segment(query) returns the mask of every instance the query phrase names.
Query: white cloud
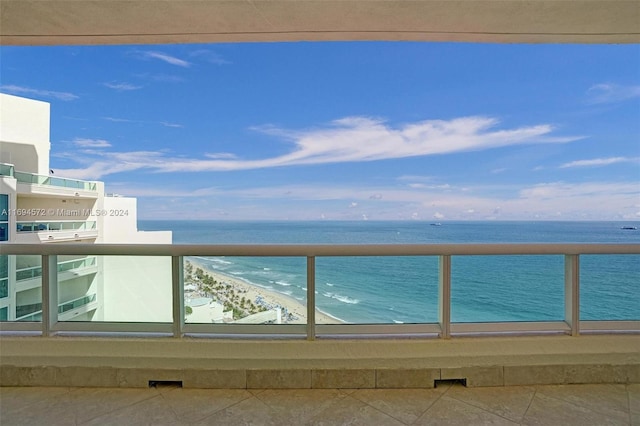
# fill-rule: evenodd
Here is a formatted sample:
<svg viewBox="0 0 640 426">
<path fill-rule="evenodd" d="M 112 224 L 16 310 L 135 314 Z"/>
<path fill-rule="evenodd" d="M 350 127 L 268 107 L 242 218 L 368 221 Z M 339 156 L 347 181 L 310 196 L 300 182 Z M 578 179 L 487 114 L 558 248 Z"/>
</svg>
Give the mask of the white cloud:
<svg viewBox="0 0 640 426">
<path fill-rule="evenodd" d="M 186 68 L 192 66 L 189 62 L 167 54 L 161 52 L 155 51 L 143 51 L 145 52 L 140 52 L 142 57 L 145 58 L 159 59 L 160 60 L 170 64 Z"/>
<path fill-rule="evenodd" d="M 640 97 L 640 85 L 632 86 L 625 86 L 609 83 L 602 83 L 594 85 L 588 89 L 587 93 L 588 99 L 587 103 L 594 104 L 616 103 L 639 97 Z"/>
<path fill-rule="evenodd" d="M 234 212 L 233 217 L 237 219 L 281 219 L 284 210 L 291 219 L 314 219 L 332 209 L 331 219 L 360 219 L 362 214 L 372 219 L 411 219 L 416 217 L 455 220 L 481 220 L 485 219 L 522 220 L 532 219 L 543 220 L 557 220 L 559 212 L 563 219 L 584 220 L 600 220 L 633 219 L 639 211 L 640 190 L 636 182 L 539 183 L 514 190 L 513 186 L 507 184 L 494 187 L 472 186 L 470 191 L 464 191 L 465 187 L 454 187 L 448 192 L 434 192 L 427 195 L 422 191 L 389 187 L 315 185 L 293 185 L 243 188 L 208 187 L 190 190 L 178 184 L 174 187 L 142 187 L 137 183 L 109 184 L 109 191 L 139 197 L 142 201 L 148 197 L 179 200 L 179 204 L 193 202 L 204 203 L 198 211 L 206 212 L 221 207 L 220 203 L 225 202 L 225 209 Z M 371 204 L 366 202 L 372 192 L 381 195 L 385 200 Z M 343 209 L 351 203 L 358 203 L 358 209 Z M 62 171 L 56 170 L 56 174 L 63 176 Z M 260 200 L 269 200 L 265 205 Z"/>
<path fill-rule="evenodd" d="M 349 208 L 354 208 L 358 206 L 358 203 L 356 202 L 351 202 L 349 206 Z"/>
<path fill-rule="evenodd" d="M 558 168 L 590 167 L 601 166 L 605 166 L 618 163 L 633 162 L 640 162 L 640 157 L 609 157 L 607 158 L 599 158 L 587 160 L 580 160 L 574 161 L 567 163 L 563 164 Z"/>
<path fill-rule="evenodd" d="M 140 167 L 160 172 L 230 171 L 301 165 L 353 162 L 362 162 L 483 150 L 513 145 L 541 143 L 568 143 L 582 138 L 574 136 L 563 137 L 551 136 L 554 127 L 546 124 L 510 129 L 497 130 L 498 119 L 483 117 L 466 117 L 449 120 L 430 120 L 393 127 L 382 121 L 363 117 L 348 117 L 333 121 L 329 126 L 307 130 L 296 131 L 262 126 L 261 131 L 283 138 L 292 144 L 293 148 L 289 153 L 279 156 L 254 160 L 245 160 L 234 158 L 174 158 L 164 155 L 157 156 L 152 163 L 140 163 Z M 112 160 L 125 159 L 129 153 L 111 153 Z M 111 173 L 108 168 L 102 168 L 102 175 L 93 177 L 97 178 Z M 119 170 L 119 166 L 114 163 L 114 167 Z"/>
<path fill-rule="evenodd" d="M 185 127 L 181 124 L 161 121 L 160 122 L 150 121 L 136 120 L 120 118 L 112 117 L 102 117 L 102 119 L 113 122 L 130 123 L 142 124 L 146 124 L 161 125 L 165 127 L 176 128 L 182 128 Z"/>
<path fill-rule="evenodd" d="M 220 55 L 212 51 L 204 49 L 200 49 L 202 50 L 197 50 L 190 53 L 190 56 L 199 58 L 204 60 L 210 63 L 218 65 L 226 65 L 232 63 L 225 59 Z"/>
<path fill-rule="evenodd" d="M 88 148 L 106 148 L 112 146 L 108 141 L 101 139 L 77 138 L 73 140 L 73 144 L 79 147 Z"/>
<path fill-rule="evenodd" d="M 180 124 L 176 123 L 166 122 L 160 122 L 158 123 L 166 127 L 175 128 L 183 128 L 184 126 Z"/>
<path fill-rule="evenodd" d="M 64 101 L 70 101 L 80 98 L 76 95 L 71 93 L 65 92 L 61 92 L 46 90 L 34 89 L 26 87 L 13 85 L 0 85 L 0 90 L 9 93 L 19 95 L 30 95 L 40 97 L 48 98 L 52 98 Z"/>
<path fill-rule="evenodd" d="M 119 91 L 130 91 L 137 90 L 142 88 L 142 86 L 137 86 L 132 84 L 126 83 L 118 83 L 112 82 L 114 83 L 103 83 L 103 85 L 109 88 Z"/>
</svg>

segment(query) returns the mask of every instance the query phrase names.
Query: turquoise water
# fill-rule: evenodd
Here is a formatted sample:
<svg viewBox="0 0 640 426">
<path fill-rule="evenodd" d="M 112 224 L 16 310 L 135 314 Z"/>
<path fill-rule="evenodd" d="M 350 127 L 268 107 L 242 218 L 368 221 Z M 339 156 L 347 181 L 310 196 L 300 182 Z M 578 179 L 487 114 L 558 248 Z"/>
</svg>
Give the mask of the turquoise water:
<svg viewBox="0 0 640 426">
<path fill-rule="evenodd" d="M 366 244 L 521 243 L 537 242 L 552 243 L 640 243 L 640 230 L 622 230 L 621 226 L 639 226 L 626 222 L 443 222 L 440 227 L 420 222 L 222 222 L 198 221 L 139 221 L 140 230 L 172 230 L 174 244 Z M 438 274 L 438 258 L 434 256 L 421 257 L 374 257 L 316 258 L 316 303 L 322 311 L 346 321 L 356 323 L 409 323 L 437 321 Z M 452 321 L 457 322 L 502 321 L 543 321 L 562 320 L 564 316 L 564 257 L 546 256 L 452 256 Z M 640 255 L 586 255 L 580 257 L 581 297 L 581 318 L 586 320 L 625 319 L 640 320 Z M 306 260 L 302 258 L 264 258 L 227 257 L 198 259 L 218 271 L 291 296 L 301 301 L 306 297 Z"/>
</svg>

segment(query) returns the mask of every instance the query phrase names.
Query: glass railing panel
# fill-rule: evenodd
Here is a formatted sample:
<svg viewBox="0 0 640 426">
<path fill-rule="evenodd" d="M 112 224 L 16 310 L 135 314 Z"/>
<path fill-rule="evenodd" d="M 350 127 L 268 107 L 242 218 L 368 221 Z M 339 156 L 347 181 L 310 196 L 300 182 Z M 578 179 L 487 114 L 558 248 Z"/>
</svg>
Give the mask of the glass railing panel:
<svg viewBox="0 0 640 426">
<path fill-rule="evenodd" d="M 74 222 L 62 221 L 60 222 L 17 222 L 16 228 L 17 232 L 27 232 L 50 231 L 62 231 L 79 230 L 83 231 L 90 230 L 97 230 L 97 223 L 94 221 L 82 221 Z"/>
<path fill-rule="evenodd" d="M 62 187 L 73 189 L 80 189 L 92 191 L 96 191 L 96 184 L 92 182 L 81 181 L 79 180 L 62 178 L 50 176 L 46 176 L 22 172 L 11 171 L 18 182 L 51 186 Z M 7 166 L 1 169 L 7 173 L 11 172 Z"/>
<path fill-rule="evenodd" d="M 8 164 L 0 163 L 0 175 L 5 176 L 14 176 L 14 166 Z"/>
<path fill-rule="evenodd" d="M 35 183 L 33 180 L 34 175 L 27 173 L 22 172 L 14 171 L 14 176 L 18 182 L 27 183 L 32 184 L 30 183 Z"/>
<path fill-rule="evenodd" d="M 184 266 L 185 318 L 187 323 L 299 324 L 306 324 L 306 259 L 302 257 L 202 257 L 192 256 L 185 259 Z"/>
<path fill-rule="evenodd" d="M 36 278 L 42 276 L 42 269 L 40 265 L 35 267 L 28 268 L 16 270 L 16 281 L 20 281 L 25 280 Z"/>
<path fill-rule="evenodd" d="M 100 274 L 85 274 L 59 283 L 58 294 L 61 295 L 74 293 L 79 296 L 77 303 L 87 304 L 85 297 L 96 297 L 87 303 L 94 303 L 96 308 L 64 321 L 101 322 L 172 323 L 173 315 L 172 305 L 171 256 L 100 256 Z M 85 265 L 89 262 L 96 262 L 92 256 L 84 261 Z M 78 288 L 83 289 L 84 294 L 78 295 Z"/>
<path fill-rule="evenodd" d="M 548 321 L 564 321 L 564 256 L 539 256 L 452 256 L 451 301 L 451 322 Z"/>
<path fill-rule="evenodd" d="M 16 317 L 19 322 L 23 317 L 28 316 L 36 312 L 42 312 L 42 302 L 38 302 L 34 303 L 19 305 L 16 306 Z"/>
<path fill-rule="evenodd" d="M 16 321 L 21 322 L 41 322 L 42 320 L 42 312 L 41 310 L 32 314 L 21 317 L 17 319 L 16 320 Z"/>
<path fill-rule="evenodd" d="M 316 324 L 340 323 L 363 324 L 407 324 L 436 323 L 438 318 L 438 258 L 434 256 L 386 256 L 382 257 L 316 257 L 316 307 L 323 315 L 317 315 Z"/>
<path fill-rule="evenodd" d="M 97 295 L 94 293 L 89 295 L 78 298 L 58 305 L 58 313 L 61 314 L 78 308 L 89 304 L 97 300 Z"/>
<path fill-rule="evenodd" d="M 3 278 L 1 279 L 0 280 L 0 298 L 4 298 L 8 297 L 8 287 L 9 281 L 8 283 L 8 278 Z"/>
<path fill-rule="evenodd" d="M 580 319 L 585 320 L 640 320 L 640 256 L 636 255 L 581 255 L 580 260 Z"/>
</svg>

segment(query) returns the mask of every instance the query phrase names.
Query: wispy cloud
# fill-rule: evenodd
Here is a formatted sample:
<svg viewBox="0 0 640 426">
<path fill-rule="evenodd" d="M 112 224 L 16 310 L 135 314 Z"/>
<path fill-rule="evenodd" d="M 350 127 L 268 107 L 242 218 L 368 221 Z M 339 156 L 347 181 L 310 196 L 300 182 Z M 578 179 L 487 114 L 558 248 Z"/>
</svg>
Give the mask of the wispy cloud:
<svg viewBox="0 0 640 426">
<path fill-rule="evenodd" d="M 218 65 L 226 65 L 232 63 L 225 59 L 217 53 L 209 50 L 204 49 L 200 49 L 192 52 L 190 54 L 191 57 L 195 57 L 203 60 L 210 63 Z"/>
<path fill-rule="evenodd" d="M 588 97 L 587 102 L 590 104 L 597 104 L 616 103 L 639 97 L 640 97 L 640 85 L 625 86 L 611 83 L 602 83 L 591 86 L 586 93 Z"/>
<path fill-rule="evenodd" d="M 64 101 L 71 101 L 79 98 L 79 96 L 71 93 L 46 90 L 35 89 L 21 86 L 11 85 L 0 85 L 0 91 L 13 94 L 20 95 L 35 96 L 37 97 L 52 98 Z"/>
<path fill-rule="evenodd" d="M 162 121 L 157 122 L 153 121 L 135 120 L 122 118 L 112 117 L 102 117 L 102 119 L 113 122 L 126 123 L 148 124 L 157 125 L 161 125 L 165 127 L 176 128 L 182 128 L 185 127 L 181 124 Z"/>
<path fill-rule="evenodd" d="M 585 160 L 579 160 L 565 163 L 558 167 L 561 168 L 590 167 L 606 166 L 619 163 L 624 163 L 629 162 L 636 163 L 640 162 L 640 157 L 609 157 L 607 158 L 600 158 Z"/>
<path fill-rule="evenodd" d="M 528 185 L 520 188 L 507 184 L 488 187 L 480 185 L 451 186 L 448 191 L 433 189 L 426 195 L 424 190 L 386 186 L 312 184 L 238 188 L 210 187 L 188 191 L 183 187 L 171 187 L 144 188 L 137 184 L 119 185 L 117 192 L 131 196 L 176 199 L 182 205 L 194 200 L 203 203 L 198 210 L 204 212 L 210 212 L 224 200 L 225 204 L 234 211 L 234 218 L 252 219 L 281 218 L 283 207 L 304 205 L 305 208 L 289 208 L 291 218 L 306 219 L 324 216 L 333 219 L 360 219 L 363 213 L 370 219 L 400 219 L 431 218 L 452 220 L 525 219 L 629 219 L 638 218 L 640 207 L 637 200 L 640 193 L 636 182 L 586 182 L 580 183 L 549 182 Z M 267 200 L 271 202 L 258 209 L 253 208 L 257 200 Z M 177 214 L 184 210 L 176 209 Z"/>
<path fill-rule="evenodd" d="M 229 171 L 301 165 L 353 162 L 362 162 L 483 150 L 514 145 L 541 143 L 568 143 L 582 138 L 578 136 L 552 136 L 553 126 L 545 124 L 511 129 L 496 129 L 499 120 L 485 117 L 464 117 L 447 121 L 441 120 L 424 121 L 393 128 L 383 121 L 362 117 L 350 117 L 334 121 L 325 127 L 298 131 L 267 127 L 260 128 L 260 131 L 277 136 L 292 144 L 293 148 L 289 153 L 279 156 L 254 160 L 245 160 L 228 157 L 228 152 L 217 158 L 173 158 L 163 154 L 156 156 L 152 162 L 142 161 L 139 168 L 162 172 Z M 115 162 L 125 160 L 131 165 L 130 153 L 102 153 L 115 168 Z M 90 168 L 101 172 L 94 179 L 111 173 L 109 167 Z"/>
<path fill-rule="evenodd" d="M 80 138 L 76 138 L 71 142 L 76 146 L 84 148 L 107 148 L 113 146 L 109 142 L 103 139 L 94 139 Z"/>
<path fill-rule="evenodd" d="M 124 83 L 125 82 L 119 83 L 112 82 L 110 83 L 103 83 L 103 85 L 109 88 L 119 91 L 130 91 L 137 90 L 142 88 L 142 86 L 132 85 L 134 84 Z"/>
<path fill-rule="evenodd" d="M 139 53 L 141 57 L 147 59 L 157 59 L 172 65 L 174 65 L 187 68 L 191 66 L 190 62 L 178 58 L 162 52 L 154 51 L 143 51 Z"/>
</svg>

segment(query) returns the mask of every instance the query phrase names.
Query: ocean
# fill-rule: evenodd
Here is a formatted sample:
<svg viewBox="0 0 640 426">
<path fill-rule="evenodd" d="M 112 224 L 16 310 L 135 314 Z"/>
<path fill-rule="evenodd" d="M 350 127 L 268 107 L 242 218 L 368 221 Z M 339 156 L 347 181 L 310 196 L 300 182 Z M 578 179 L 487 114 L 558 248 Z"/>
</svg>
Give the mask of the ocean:
<svg viewBox="0 0 640 426">
<path fill-rule="evenodd" d="M 640 230 L 624 230 L 623 226 L 640 226 L 634 222 L 444 222 L 436 226 L 423 222 L 324 221 L 312 222 L 139 221 L 139 230 L 172 230 L 174 244 L 427 244 L 450 243 L 640 243 Z M 350 323 L 437 323 L 438 271 L 438 256 L 321 258 L 316 258 L 316 304 L 321 311 Z M 564 256 L 452 256 L 452 322 L 527 321 L 558 321 L 564 319 Z M 581 299 L 581 320 L 640 320 L 640 255 L 584 255 L 580 257 Z M 217 271 L 259 286 L 288 295 L 304 303 L 306 296 L 306 258 L 200 257 L 199 261 Z"/>
</svg>

